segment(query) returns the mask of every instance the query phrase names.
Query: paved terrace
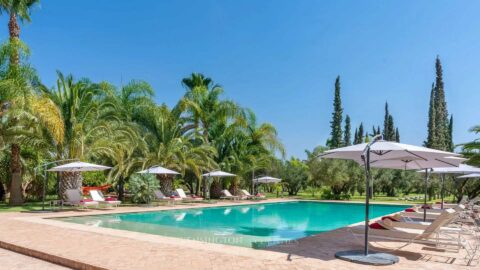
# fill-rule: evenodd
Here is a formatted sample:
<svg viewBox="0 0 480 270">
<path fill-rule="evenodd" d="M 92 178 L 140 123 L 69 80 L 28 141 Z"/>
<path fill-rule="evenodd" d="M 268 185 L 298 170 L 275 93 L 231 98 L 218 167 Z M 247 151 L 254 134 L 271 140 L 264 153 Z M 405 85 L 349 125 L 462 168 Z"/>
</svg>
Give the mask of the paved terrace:
<svg viewBox="0 0 480 270">
<path fill-rule="evenodd" d="M 117 209 L 101 210 L 83 210 L 52 213 L 47 214 L 9 213 L 0 214 L 0 247 L 74 268 L 83 269 L 207 269 L 304 269 L 371 269 L 372 267 L 345 262 L 334 258 L 334 252 L 355 248 L 362 248 L 361 239 L 357 239 L 344 228 L 329 232 L 301 239 L 287 245 L 274 246 L 266 250 L 256 250 L 248 248 L 221 245 L 169 237 L 103 228 L 99 228 L 53 220 L 43 218 L 79 215 L 167 210 L 174 207 L 160 206 L 151 208 L 133 207 L 121 207 Z M 478 261 L 468 268 L 464 259 L 465 250 L 458 252 L 437 249 L 422 245 L 413 244 L 393 252 L 400 257 L 400 263 L 393 265 L 379 268 L 386 269 L 478 269 Z M 221 202 L 217 204 L 184 204 L 175 206 L 174 208 L 211 207 L 223 205 L 246 204 L 253 202 Z M 394 250 L 402 245 L 398 243 L 386 242 L 375 242 L 376 250 L 381 250 L 386 246 Z M 47 264 L 43 264 L 41 269 L 49 269 Z M 282 200 L 267 200 L 271 202 Z M 52 269 L 59 269 L 52 265 Z"/>
</svg>

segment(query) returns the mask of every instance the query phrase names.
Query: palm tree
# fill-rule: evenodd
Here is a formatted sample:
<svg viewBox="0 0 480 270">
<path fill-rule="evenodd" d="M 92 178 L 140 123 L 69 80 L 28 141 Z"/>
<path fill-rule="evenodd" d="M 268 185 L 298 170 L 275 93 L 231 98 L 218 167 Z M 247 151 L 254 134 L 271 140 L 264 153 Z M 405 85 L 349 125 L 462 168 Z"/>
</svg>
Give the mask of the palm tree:
<svg viewBox="0 0 480 270">
<path fill-rule="evenodd" d="M 26 81 L 21 79 L 12 78 L 0 80 L 0 91 L 2 94 L 0 101 L 5 106 L 0 115 L 1 116 L 2 124 L 0 128 L 1 132 L 3 148 L 10 142 L 11 151 L 10 160 L 11 182 L 10 190 L 11 194 L 10 199 L 10 204 L 19 204 L 23 203 L 22 192 L 22 165 L 21 158 L 20 143 L 26 143 L 31 145 L 38 142 L 44 138 L 39 138 L 39 133 L 48 134 L 51 143 L 61 143 L 63 138 L 64 128 L 60 113 L 58 109 L 53 102 L 46 97 L 35 95 Z"/>
<path fill-rule="evenodd" d="M 464 155 L 470 158 L 469 163 L 470 163 L 474 165 L 480 165 L 480 138 L 467 143 L 463 144 L 463 151 Z M 471 128 L 470 131 L 475 133 L 476 134 L 480 134 L 480 125 L 478 125 Z"/>
<path fill-rule="evenodd" d="M 18 44 L 20 36 L 20 27 L 18 23 L 18 18 L 23 22 L 25 21 L 30 22 L 31 20 L 30 15 L 31 9 L 34 5 L 39 3 L 39 0 L 0 0 L 0 11 L 7 13 L 9 16 L 9 21 L 8 25 L 10 41 L 12 45 Z M 20 63 L 19 55 L 18 51 L 14 50 L 10 58 L 10 64 L 12 68 L 18 67 Z"/>
<path fill-rule="evenodd" d="M 218 85 L 214 85 L 212 79 L 208 78 L 201 74 L 193 73 L 191 76 L 182 80 L 182 84 L 188 89 L 184 97 L 179 103 L 180 110 L 186 112 L 186 119 L 187 124 L 184 129 L 189 129 L 202 130 L 202 134 L 207 144 L 210 140 L 209 131 L 213 124 L 218 121 L 225 121 L 233 118 L 240 117 L 240 107 L 232 101 L 228 100 L 220 100 L 220 96 L 223 92 L 223 89 Z"/>
<path fill-rule="evenodd" d="M 148 147 L 146 142 L 142 136 L 144 129 L 141 124 L 136 122 L 144 110 L 148 110 L 155 105 L 152 99 L 154 92 L 152 87 L 147 83 L 143 81 L 132 81 L 118 90 L 112 85 L 104 83 L 100 84 L 107 94 L 105 102 L 113 104 L 110 108 L 111 114 L 117 118 L 112 128 L 116 130 L 113 140 L 109 137 L 102 138 L 96 145 L 105 145 L 104 149 L 99 151 L 97 159 L 102 160 L 104 164 L 112 166 L 108 178 L 115 184 L 119 200 L 124 200 L 124 187 L 131 174 L 141 169 L 143 164 L 143 157 L 148 151 Z"/>
<path fill-rule="evenodd" d="M 152 107 L 148 110 L 143 110 L 143 115 L 138 118 L 139 123 L 148 130 L 145 136 L 145 140 L 149 146 L 149 150 L 144 159 L 143 167 L 148 167 L 158 165 L 181 172 L 183 176 L 190 171 L 196 178 L 200 180 L 202 171 L 212 168 L 215 164 L 212 158 L 215 154 L 215 149 L 204 142 L 202 137 L 196 136 L 195 132 L 185 133 L 183 130 L 183 121 L 180 117 L 180 112 L 176 109 L 171 110 L 165 105 Z M 170 194 L 173 188 L 171 179 L 167 177 L 157 176 L 161 182 L 161 190 L 166 194 Z"/>
<path fill-rule="evenodd" d="M 8 74 L 9 79 L 14 79 L 17 81 L 25 81 L 26 78 L 22 78 L 22 72 L 20 68 L 20 50 L 26 51 L 26 46 L 20 42 L 20 27 L 18 23 L 18 18 L 23 21 L 30 21 L 30 10 L 32 6 L 39 2 L 38 0 L 0 0 L 0 12 L 6 12 L 9 16 L 9 21 L 8 25 L 9 31 L 9 43 L 5 46 L 2 47 L 2 54 L 9 54 L 8 55 L 9 61 L 8 72 L 2 71 L 3 75 Z M 11 145 L 11 157 L 10 168 L 12 175 L 12 187 L 14 187 L 12 195 L 11 203 L 18 204 L 23 201 L 18 191 L 18 188 L 21 183 L 22 168 L 20 158 L 21 149 L 18 143 L 13 142 Z M 2 106 L 9 105 L 10 99 L 2 103 Z M 26 89 L 24 86 L 22 89 Z M 12 119 L 16 119 L 13 116 Z"/>
<path fill-rule="evenodd" d="M 114 131 L 112 128 L 110 118 L 115 119 L 111 114 L 113 104 L 107 102 L 103 102 L 106 94 L 100 86 L 85 79 L 77 81 L 70 75 L 64 76 L 61 72 L 57 72 L 58 77 L 56 88 L 48 88 L 41 85 L 42 94 L 51 100 L 60 110 L 65 129 L 63 142 L 57 145 L 55 151 L 55 159 L 59 160 L 64 159 L 78 159 L 83 160 L 96 155 L 96 151 L 101 151 L 105 146 L 97 144 L 103 141 L 98 138 L 108 138 L 114 135 Z M 80 189 L 82 184 L 82 179 L 80 173 L 70 172 L 60 173 L 60 181 L 59 196 L 63 198 L 66 189 Z"/>
</svg>

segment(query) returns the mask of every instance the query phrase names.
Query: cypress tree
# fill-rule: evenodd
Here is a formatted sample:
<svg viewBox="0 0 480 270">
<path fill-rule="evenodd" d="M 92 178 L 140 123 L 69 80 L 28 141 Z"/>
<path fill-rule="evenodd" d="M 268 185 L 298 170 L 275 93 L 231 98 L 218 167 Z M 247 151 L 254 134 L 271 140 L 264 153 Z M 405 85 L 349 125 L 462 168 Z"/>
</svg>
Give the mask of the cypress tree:
<svg viewBox="0 0 480 270">
<path fill-rule="evenodd" d="M 380 126 L 377 126 L 377 130 L 376 134 L 378 135 L 382 133 L 381 132 Z"/>
<path fill-rule="evenodd" d="M 363 143 L 364 139 L 364 132 L 363 123 L 361 123 L 359 127 L 358 134 L 358 143 Z"/>
<path fill-rule="evenodd" d="M 344 139 L 343 141 L 345 146 L 350 146 L 351 144 L 351 123 L 349 115 L 346 115 L 345 123 L 344 134 Z"/>
<path fill-rule="evenodd" d="M 355 128 L 354 139 L 353 144 L 358 144 L 358 128 Z"/>
<path fill-rule="evenodd" d="M 434 106 L 435 104 L 435 135 L 437 142 L 437 149 L 442 150 L 447 150 L 449 142 L 448 133 L 448 123 L 449 125 L 447 107 L 445 99 L 445 95 L 443 79 L 443 75 L 442 66 L 439 58 L 437 55 L 435 66 L 436 70 L 435 93 Z"/>
<path fill-rule="evenodd" d="M 386 140 L 390 141 L 394 141 L 395 139 L 395 129 L 394 125 L 393 116 L 389 114 L 387 124 L 388 128 L 387 129 L 388 133 L 387 134 L 387 138 Z"/>
<path fill-rule="evenodd" d="M 395 133 L 395 140 L 396 142 L 400 142 L 400 136 L 398 128 L 396 128 Z"/>
<path fill-rule="evenodd" d="M 342 122 L 342 117 L 343 111 L 341 102 L 340 87 L 340 76 L 337 76 L 335 83 L 334 103 L 333 104 L 334 110 L 332 114 L 331 129 L 331 135 L 328 146 L 331 148 L 337 148 L 342 146 L 342 126 L 341 128 Z"/>
<path fill-rule="evenodd" d="M 384 124 L 383 135 L 383 139 L 388 141 L 390 140 L 389 137 L 390 132 L 389 129 L 389 113 L 388 104 L 386 101 L 385 106 Z"/>
<path fill-rule="evenodd" d="M 437 142 L 436 137 L 435 125 L 436 123 L 435 118 L 436 114 L 435 105 L 435 86 L 432 82 L 432 87 L 431 89 L 429 106 L 428 119 L 428 132 L 427 141 L 425 142 L 425 146 L 431 148 L 437 148 L 436 143 Z"/>
<path fill-rule="evenodd" d="M 448 141 L 449 139 L 448 147 L 447 151 L 454 151 L 455 146 L 453 142 L 453 115 L 451 115 L 448 127 Z"/>
</svg>

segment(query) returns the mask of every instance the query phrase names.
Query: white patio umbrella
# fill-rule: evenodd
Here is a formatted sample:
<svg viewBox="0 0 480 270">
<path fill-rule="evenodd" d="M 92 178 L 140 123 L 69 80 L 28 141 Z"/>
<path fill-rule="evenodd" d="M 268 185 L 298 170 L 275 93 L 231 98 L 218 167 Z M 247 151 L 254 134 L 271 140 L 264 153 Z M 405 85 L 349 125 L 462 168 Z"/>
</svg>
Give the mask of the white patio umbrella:
<svg viewBox="0 0 480 270">
<path fill-rule="evenodd" d="M 49 169 L 46 171 L 57 172 L 76 172 L 95 171 L 100 171 L 104 170 L 111 169 L 111 167 L 100 165 L 90 163 L 82 162 L 73 162 L 66 164 L 57 166 Z"/>
<path fill-rule="evenodd" d="M 213 177 L 233 177 L 237 175 L 226 172 L 218 170 L 219 171 L 214 171 L 203 174 L 201 175 L 208 178 Z M 208 199 L 210 199 L 210 190 L 208 190 Z M 205 192 L 205 187 L 204 190 Z M 208 184 L 210 184 L 209 182 Z"/>
<path fill-rule="evenodd" d="M 457 167 L 442 167 L 432 168 L 429 173 L 436 174 L 440 174 L 441 176 L 442 183 L 441 198 L 441 208 L 443 209 L 444 205 L 444 201 L 445 179 L 445 174 L 456 174 L 460 175 L 463 174 L 480 173 L 480 168 L 464 164 L 461 164 Z M 424 173 L 424 171 L 423 171 L 419 171 L 417 172 Z M 456 177 L 459 178 L 463 178 L 461 177 Z"/>
<path fill-rule="evenodd" d="M 84 162 L 77 161 L 69 163 L 53 167 L 47 170 L 45 170 L 45 180 L 47 176 L 47 171 L 54 172 L 76 172 L 97 171 L 101 171 L 111 169 L 111 167 L 100 165 Z M 44 210 L 45 198 L 46 183 L 44 183 L 43 197 L 42 202 L 42 210 Z M 57 162 L 59 161 L 54 161 Z"/>
<path fill-rule="evenodd" d="M 281 179 L 269 176 L 263 176 L 265 177 L 261 177 L 253 179 L 254 182 L 257 183 L 277 183 L 281 181 Z"/>
<path fill-rule="evenodd" d="M 263 176 L 265 177 L 261 177 L 253 179 L 253 191 L 255 191 L 255 186 L 254 184 L 264 183 L 267 184 L 273 183 L 277 183 L 281 182 L 281 179 L 269 176 Z"/>
<path fill-rule="evenodd" d="M 480 173 L 471 173 L 473 174 L 469 174 L 457 177 L 457 179 L 475 178 L 480 178 Z"/>
<path fill-rule="evenodd" d="M 208 173 L 202 174 L 202 176 L 207 177 L 232 177 L 237 175 L 233 174 L 227 172 L 219 171 L 213 171 Z"/>
<path fill-rule="evenodd" d="M 430 164 L 434 165 L 443 164 L 444 167 L 449 166 L 455 166 L 459 163 L 457 159 L 448 157 L 458 157 L 458 154 L 405 144 L 380 140 L 380 135 L 373 138 L 372 142 L 334 149 L 325 152 L 318 156 L 322 158 L 328 158 L 352 160 L 364 165 L 366 178 L 366 191 L 365 216 L 365 233 L 364 250 L 355 250 L 338 252 L 334 255 L 340 259 L 364 264 L 383 265 L 393 264 L 399 261 L 398 257 L 385 253 L 377 253 L 369 254 L 368 249 L 369 215 L 370 180 L 371 176 L 370 171 L 371 166 L 382 168 L 392 168 L 401 169 L 418 167 L 417 169 L 431 168 Z"/>
<path fill-rule="evenodd" d="M 160 166 L 155 166 L 138 172 L 136 173 L 145 174 L 151 174 L 168 175 L 176 175 L 181 174 L 177 172 Z M 149 182 L 147 182 L 148 189 L 150 187 Z M 147 204 L 150 205 L 150 200 L 149 201 L 148 199 Z"/>
<path fill-rule="evenodd" d="M 172 175 L 176 175 L 181 174 L 177 172 L 160 166 L 155 166 L 138 172 L 136 173 L 147 174 L 159 174 Z"/>
</svg>

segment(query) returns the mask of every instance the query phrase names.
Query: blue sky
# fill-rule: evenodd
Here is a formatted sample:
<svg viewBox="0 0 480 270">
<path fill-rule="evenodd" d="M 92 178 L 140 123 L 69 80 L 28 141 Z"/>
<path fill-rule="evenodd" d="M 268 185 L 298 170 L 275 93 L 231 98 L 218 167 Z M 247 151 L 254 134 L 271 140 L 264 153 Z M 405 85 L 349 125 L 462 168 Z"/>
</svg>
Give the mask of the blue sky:
<svg viewBox="0 0 480 270">
<path fill-rule="evenodd" d="M 372 125 L 382 125 L 384 102 L 388 101 L 397 126 L 400 130 L 402 143 L 420 144 L 425 140 L 430 87 L 434 79 L 434 61 L 437 54 L 441 56 L 449 112 L 454 114 L 455 125 L 454 136 L 455 143 L 462 143 L 476 137 L 467 130 L 475 124 L 480 124 L 478 110 L 480 75 L 480 21 L 478 17 L 479 1 L 367 1 L 217 0 L 141 1 L 45 0 L 33 12 L 31 23 L 22 27 L 21 37 L 32 50 L 31 60 L 46 85 L 54 85 L 57 70 L 98 81 L 106 80 L 118 85 L 133 79 L 142 79 L 151 83 L 155 89 L 157 102 L 172 105 L 185 93 L 179 81 L 192 72 L 200 72 L 212 78 L 225 88 L 225 98 L 232 99 L 256 112 L 260 120 L 270 122 L 276 126 L 289 155 L 304 157 L 304 150 L 326 142 L 329 134 L 335 76 L 341 75 L 344 112 L 350 114 L 354 127 L 362 121 L 369 131 Z M 3 41 L 7 36 L 6 17 L 2 14 L 3 30 L 0 34 Z"/>
</svg>

